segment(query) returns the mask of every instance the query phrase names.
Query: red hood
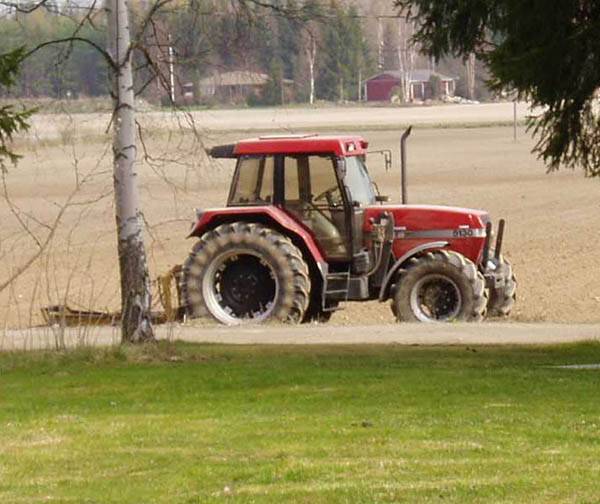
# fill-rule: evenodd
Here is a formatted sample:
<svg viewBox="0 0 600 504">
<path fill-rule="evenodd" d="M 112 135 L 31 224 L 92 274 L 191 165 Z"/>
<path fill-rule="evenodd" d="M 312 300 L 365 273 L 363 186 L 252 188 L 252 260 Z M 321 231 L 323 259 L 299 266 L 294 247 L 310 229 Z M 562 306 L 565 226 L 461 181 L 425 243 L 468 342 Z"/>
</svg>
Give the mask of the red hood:
<svg viewBox="0 0 600 504">
<path fill-rule="evenodd" d="M 393 213 L 395 230 L 393 249 L 394 255 L 397 258 L 419 245 L 436 241 L 446 242 L 450 248 L 464 255 L 476 263 L 480 260 L 485 240 L 485 227 L 489 217 L 487 212 L 475 209 L 429 205 L 377 205 L 365 208 L 364 231 L 370 233 L 371 223 L 371 218 L 375 218 L 384 212 Z"/>
<path fill-rule="evenodd" d="M 460 226 L 468 225 L 471 228 L 484 228 L 489 218 L 489 214 L 483 210 L 456 207 L 433 205 L 381 205 L 367 208 L 366 211 L 370 216 L 373 212 L 378 214 L 382 211 L 387 211 L 393 213 L 396 226 L 403 226 L 412 230 L 435 229 L 451 229 Z"/>
</svg>

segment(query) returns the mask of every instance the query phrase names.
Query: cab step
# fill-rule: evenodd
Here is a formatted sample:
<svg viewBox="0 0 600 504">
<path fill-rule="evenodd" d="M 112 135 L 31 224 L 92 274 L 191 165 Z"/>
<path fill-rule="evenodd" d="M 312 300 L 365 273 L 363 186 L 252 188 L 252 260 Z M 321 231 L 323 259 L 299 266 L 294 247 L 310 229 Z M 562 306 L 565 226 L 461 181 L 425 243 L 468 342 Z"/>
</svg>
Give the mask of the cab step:
<svg viewBox="0 0 600 504">
<path fill-rule="evenodd" d="M 347 301 L 350 287 L 350 282 L 351 276 L 349 272 L 329 273 L 326 277 L 326 285 L 324 286 L 323 299 L 323 310 L 328 311 L 332 311 L 337 308 L 330 307 L 329 305 L 331 301 L 340 302 Z"/>
</svg>

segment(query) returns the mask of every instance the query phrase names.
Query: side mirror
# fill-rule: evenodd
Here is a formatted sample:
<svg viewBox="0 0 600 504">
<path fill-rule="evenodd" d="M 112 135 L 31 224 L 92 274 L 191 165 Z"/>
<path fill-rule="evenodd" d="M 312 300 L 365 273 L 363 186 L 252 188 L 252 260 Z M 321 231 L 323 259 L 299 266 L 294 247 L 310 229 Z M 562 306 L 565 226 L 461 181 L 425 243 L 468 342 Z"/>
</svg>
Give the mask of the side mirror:
<svg viewBox="0 0 600 504">
<path fill-rule="evenodd" d="M 381 203 L 388 202 L 390 201 L 390 197 L 386 195 L 376 195 L 375 197 L 375 201 Z"/>
<path fill-rule="evenodd" d="M 384 158 L 385 170 L 388 172 L 392 165 L 392 153 L 390 149 L 384 149 L 382 150 L 368 151 L 368 154 L 381 154 Z"/>
</svg>

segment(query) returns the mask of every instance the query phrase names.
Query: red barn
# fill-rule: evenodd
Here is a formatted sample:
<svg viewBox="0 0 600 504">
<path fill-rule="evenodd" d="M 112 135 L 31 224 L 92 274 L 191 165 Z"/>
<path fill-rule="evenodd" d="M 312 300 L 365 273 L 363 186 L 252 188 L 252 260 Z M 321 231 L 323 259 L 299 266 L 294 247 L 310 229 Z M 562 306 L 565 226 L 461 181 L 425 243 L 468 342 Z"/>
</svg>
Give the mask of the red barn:
<svg viewBox="0 0 600 504">
<path fill-rule="evenodd" d="M 424 100 L 432 98 L 434 95 L 430 80 L 432 76 L 438 77 L 440 83 L 439 96 L 453 96 L 455 91 L 455 85 L 456 79 L 428 70 L 413 70 L 411 73 L 411 100 L 416 99 Z M 390 101 L 394 88 L 399 87 L 401 83 L 401 72 L 397 71 L 385 71 L 368 79 L 365 84 L 367 101 Z"/>
</svg>

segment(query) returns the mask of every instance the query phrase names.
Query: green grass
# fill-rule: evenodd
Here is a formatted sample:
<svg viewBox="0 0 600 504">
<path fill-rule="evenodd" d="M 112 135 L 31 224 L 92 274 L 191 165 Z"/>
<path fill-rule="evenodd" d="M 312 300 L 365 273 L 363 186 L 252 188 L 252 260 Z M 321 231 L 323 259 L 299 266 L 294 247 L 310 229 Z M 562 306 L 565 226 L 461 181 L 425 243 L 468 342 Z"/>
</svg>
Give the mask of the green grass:
<svg viewBox="0 0 600 504">
<path fill-rule="evenodd" d="M 600 488 L 600 370 L 569 370 L 547 367 L 555 364 L 600 362 L 600 344 L 521 348 L 501 347 L 407 347 L 389 346 L 337 347 L 228 347 L 177 343 L 143 348 L 74 351 L 64 354 L 0 354 L 0 502 L 217 502 L 229 499 L 242 502 L 598 502 Z"/>
</svg>

